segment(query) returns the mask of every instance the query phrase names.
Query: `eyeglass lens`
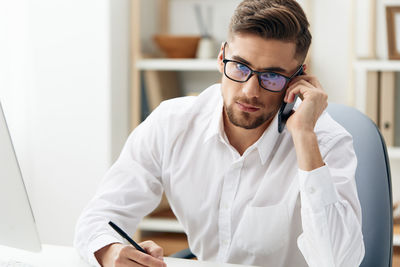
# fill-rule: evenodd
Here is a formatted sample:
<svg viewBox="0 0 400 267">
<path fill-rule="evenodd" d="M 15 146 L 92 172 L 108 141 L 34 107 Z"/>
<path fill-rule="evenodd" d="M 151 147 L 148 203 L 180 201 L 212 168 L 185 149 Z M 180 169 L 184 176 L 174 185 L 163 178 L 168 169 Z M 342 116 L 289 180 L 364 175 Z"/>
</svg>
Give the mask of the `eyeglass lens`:
<svg viewBox="0 0 400 267">
<path fill-rule="evenodd" d="M 266 72 L 259 75 L 259 80 L 263 88 L 274 91 L 281 91 L 285 86 L 287 81 L 286 78 L 278 74 L 270 72 Z M 246 81 L 251 73 L 251 71 L 246 65 L 238 63 L 239 62 L 228 61 L 225 67 L 226 75 L 230 78 L 237 81 L 242 82 Z"/>
</svg>

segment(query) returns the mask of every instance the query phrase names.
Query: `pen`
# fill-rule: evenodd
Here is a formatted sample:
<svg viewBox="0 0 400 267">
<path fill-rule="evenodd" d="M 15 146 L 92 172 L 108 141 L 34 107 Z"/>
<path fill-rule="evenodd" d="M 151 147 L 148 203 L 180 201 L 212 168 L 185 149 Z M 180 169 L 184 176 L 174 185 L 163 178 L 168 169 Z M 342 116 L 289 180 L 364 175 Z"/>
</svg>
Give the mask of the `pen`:
<svg viewBox="0 0 400 267">
<path fill-rule="evenodd" d="M 132 239 L 120 228 L 115 224 L 111 221 L 109 221 L 109 225 L 120 235 L 124 238 L 138 250 L 146 254 L 148 253 L 141 247 Z"/>
</svg>

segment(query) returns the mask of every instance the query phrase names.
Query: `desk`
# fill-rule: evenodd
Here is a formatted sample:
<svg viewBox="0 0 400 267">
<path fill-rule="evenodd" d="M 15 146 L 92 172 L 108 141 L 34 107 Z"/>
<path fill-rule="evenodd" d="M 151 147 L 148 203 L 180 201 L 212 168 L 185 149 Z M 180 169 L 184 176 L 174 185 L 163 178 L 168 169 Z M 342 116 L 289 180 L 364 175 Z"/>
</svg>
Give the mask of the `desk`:
<svg viewBox="0 0 400 267">
<path fill-rule="evenodd" d="M 77 253 L 74 248 L 70 247 L 49 245 L 43 245 L 41 253 L 35 253 L 3 246 L 0 246 L 0 260 L 6 261 L 11 260 L 19 261 L 30 264 L 36 267 L 90 267 L 90 265 L 84 262 Z M 180 259 L 166 257 L 165 261 L 169 267 L 191 267 L 189 266 L 198 267 L 250 267 L 244 265 L 224 264 Z"/>
</svg>

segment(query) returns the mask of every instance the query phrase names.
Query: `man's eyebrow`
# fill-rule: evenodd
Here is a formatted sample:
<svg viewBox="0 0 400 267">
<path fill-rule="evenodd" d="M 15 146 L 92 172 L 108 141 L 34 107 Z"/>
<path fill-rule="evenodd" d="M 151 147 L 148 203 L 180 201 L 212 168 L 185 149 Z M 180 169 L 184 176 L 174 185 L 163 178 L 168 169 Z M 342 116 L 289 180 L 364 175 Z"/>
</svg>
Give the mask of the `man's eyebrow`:
<svg viewBox="0 0 400 267">
<path fill-rule="evenodd" d="M 280 67 L 267 67 L 269 68 L 264 68 L 260 71 L 269 71 L 273 72 L 288 73 L 288 71 Z M 252 64 L 243 58 L 239 56 L 234 55 L 232 58 L 234 60 L 239 61 L 251 67 L 255 67 Z"/>
</svg>

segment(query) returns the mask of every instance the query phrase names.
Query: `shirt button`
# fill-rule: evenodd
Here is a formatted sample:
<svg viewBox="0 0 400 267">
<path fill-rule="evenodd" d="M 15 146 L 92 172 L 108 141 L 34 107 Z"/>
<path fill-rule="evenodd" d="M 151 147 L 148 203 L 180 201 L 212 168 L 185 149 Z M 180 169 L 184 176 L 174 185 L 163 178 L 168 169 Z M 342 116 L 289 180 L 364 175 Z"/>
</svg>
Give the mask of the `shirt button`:
<svg viewBox="0 0 400 267">
<path fill-rule="evenodd" d="M 307 190 L 309 194 L 312 194 L 316 192 L 316 189 L 313 187 L 309 187 L 311 188 L 307 188 L 309 189 Z"/>
</svg>

